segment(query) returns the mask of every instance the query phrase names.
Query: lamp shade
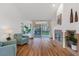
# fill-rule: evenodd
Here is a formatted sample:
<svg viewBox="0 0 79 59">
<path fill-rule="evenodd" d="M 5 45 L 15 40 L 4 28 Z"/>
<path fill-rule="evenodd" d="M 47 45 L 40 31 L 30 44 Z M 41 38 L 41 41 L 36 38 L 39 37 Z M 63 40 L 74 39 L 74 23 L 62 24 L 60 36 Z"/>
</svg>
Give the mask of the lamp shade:
<svg viewBox="0 0 79 59">
<path fill-rule="evenodd" d="M 12 33 L 12 30 L 10 26 L 6 26 L 2 27 L 2 28 L 5 34 L 6 33 Z"/>
</svg>

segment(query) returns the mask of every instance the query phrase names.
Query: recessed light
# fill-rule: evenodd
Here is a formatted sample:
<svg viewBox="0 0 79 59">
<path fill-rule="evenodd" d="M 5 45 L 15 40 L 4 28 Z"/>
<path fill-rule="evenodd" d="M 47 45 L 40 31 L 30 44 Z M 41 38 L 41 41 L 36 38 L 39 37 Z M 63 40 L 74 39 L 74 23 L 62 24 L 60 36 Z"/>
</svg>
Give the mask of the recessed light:
<svg viewBox="0 0 79 59">
<path fill-rule="evenodd" d="M 52 4 L 53 7 L 55 7 L 55 4 Z"/>
</svg>

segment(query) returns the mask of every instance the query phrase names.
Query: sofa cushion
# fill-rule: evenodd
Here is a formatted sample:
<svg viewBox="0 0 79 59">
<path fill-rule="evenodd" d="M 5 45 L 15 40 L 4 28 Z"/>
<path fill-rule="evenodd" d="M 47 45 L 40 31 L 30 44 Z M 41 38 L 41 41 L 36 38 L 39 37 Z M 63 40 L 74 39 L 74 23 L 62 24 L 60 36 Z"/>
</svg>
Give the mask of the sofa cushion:
<svg viewBox="0 0 79 59">
<path fill-rule="evenodd" d="M 10 44 L 12 45 L 8 45 L 1 47 L 0 48 L 0 56 L 16 56 L 16 52 L 17 48 L 16 49 L 16 44 Z"/>
<path fill-rule="evenodd" d="M 13 40 L 8 41 L 4 42 L 3 41 L 3 46 L 14 44 L 16 44 L 16 40 L 15 39 Z"/>
</svg>

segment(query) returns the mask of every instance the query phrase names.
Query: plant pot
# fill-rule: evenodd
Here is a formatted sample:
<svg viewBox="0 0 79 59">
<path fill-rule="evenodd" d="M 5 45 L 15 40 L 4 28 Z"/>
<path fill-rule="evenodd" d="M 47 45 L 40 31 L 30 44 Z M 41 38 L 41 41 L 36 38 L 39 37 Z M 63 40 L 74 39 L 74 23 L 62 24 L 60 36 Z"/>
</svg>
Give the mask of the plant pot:
<svg viewBox="0 0 79 59">
<path fill-rule="evenodd" d="M 71 47 L 73 50 L 77 50 L 77 46 L 72 44 L 71 43 Z"/>
</svg>

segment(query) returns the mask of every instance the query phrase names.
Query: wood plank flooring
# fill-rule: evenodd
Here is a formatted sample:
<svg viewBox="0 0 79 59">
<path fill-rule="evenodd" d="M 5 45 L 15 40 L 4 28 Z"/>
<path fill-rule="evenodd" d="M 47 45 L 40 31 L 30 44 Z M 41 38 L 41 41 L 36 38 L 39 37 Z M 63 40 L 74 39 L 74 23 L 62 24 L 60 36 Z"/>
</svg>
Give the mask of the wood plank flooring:
<svg viewBox="0 0 79 59">
<path fill-rule="evenodd" d="M 72 54 L 65 48 L 60 47 L 59 45 L 52 40 L 48 38 L 37 38 L 33 39 L 29 39 L 29 43 L 27 44 L 22 45 L 17 47 L 17 56 L 72 56 Z"/>
</svg>

